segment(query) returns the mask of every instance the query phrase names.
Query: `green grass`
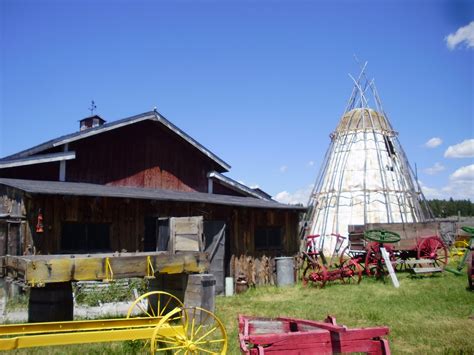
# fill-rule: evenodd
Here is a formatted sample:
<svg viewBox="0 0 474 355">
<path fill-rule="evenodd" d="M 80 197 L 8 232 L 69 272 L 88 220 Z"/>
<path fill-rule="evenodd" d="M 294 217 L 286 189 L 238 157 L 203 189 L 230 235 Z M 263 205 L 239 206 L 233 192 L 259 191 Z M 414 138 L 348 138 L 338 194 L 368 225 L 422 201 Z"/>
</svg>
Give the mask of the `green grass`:
<svg viewBox="0 0 474 355">
<path fill-rule="evenodd" d="M 344 285 L 337 281 L 328 283 L 324 289 L 319 289 L 298 285 L 286 288 L 266 287 L 251 290 L 244 294 L 228 298 L 219 297 L 217 301 L 217 314 L 225 324 L 228 331 L 231 354 L 238 354 L 236 319 L 238 314 L 274 317 L 282 316 L 316 320 L 323 320 L 328 315 L 336 316 L 338 324 L 354 327 L 388 326 L 390 330 L 389 340 L 393 354 L 474 354 L 473 332 L 474 326 L 474 294 L 466 289 L 467 283 L 466 277 L 457 277 L 448 273 L 431 277 L 411 278 L 406 273 L 398 274 L 401 288 L 395 289 L 388 278 L 385 283 L 364 277 L 360 285 Z"/>
<path fill-rule="evenodd" d="M 385 283 L 364 277 L 360 285 L 344 285 L 337 281 L 328 283 L 324 289 L 306 288 L 299 285 L 284 288 L 270 287 L 261 287 L 233 297 L 216 297 L 216 313 L 226 326 L 229 340 L 229 354 L 239 354 L 237 323 L 237 314 L 274 317 L 283 316 L 317 320 L 322 320 L 329 314 L 335 316 L 338 323 L 351 327 L 389 326 L 390 330 L 389 340 L 392 353 L 397 354 L 474 354 L 473 332 L 474 326 L 474 293 L 466 289 L 467 283 L 466 276 L 455 276 L 449 273 L 445 273 L 431 277 L 411 278 L 407 273 L 398 274 L 401 286 L 398 290 L 394 288 L 388 278 Z M 17 351 L 13 353 L 19 354 L 31 353 L 38 354 L 128 354 L 140 352 L 134 342 L 89 344 Z"/>
</svg>

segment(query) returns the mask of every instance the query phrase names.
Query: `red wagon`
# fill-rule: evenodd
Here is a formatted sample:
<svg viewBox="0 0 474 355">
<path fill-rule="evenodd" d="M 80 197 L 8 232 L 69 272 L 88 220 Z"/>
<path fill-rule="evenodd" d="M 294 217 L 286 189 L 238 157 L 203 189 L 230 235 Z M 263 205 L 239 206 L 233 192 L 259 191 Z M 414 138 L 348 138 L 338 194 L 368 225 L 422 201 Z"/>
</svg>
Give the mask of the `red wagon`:
<svg viewBox="0 0 474 355">
<path fill-rule="evenodd" d="M 370 354 L 390 354 L 388 339 L 381 338 L 389 333 L 389 327 L 357 328 L 352 329 L 336 324 L 335 317 L 329 316 L 323 322 L 281 317 L 277 318 L 268 318 L 252 317 L 239 315 L 239 339 L 242 352 L 246 354 L 283 354 L 287 355 L 300 354 L 326 354 L 359 352 Z"/>
</svg>

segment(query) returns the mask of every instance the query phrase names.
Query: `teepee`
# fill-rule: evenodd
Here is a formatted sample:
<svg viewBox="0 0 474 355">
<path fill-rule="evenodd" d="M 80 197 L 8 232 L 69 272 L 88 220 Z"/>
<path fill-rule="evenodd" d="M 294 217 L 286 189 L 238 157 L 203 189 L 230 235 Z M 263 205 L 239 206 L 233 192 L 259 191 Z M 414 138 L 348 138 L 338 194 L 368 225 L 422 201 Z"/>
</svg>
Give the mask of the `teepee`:
<svg viewBox="0 0 474 355">
<path fill-rule="evenodd" d="M 333 233 L 337 233 L 347 237 L 349 225 L 363 225 L 367 223 L 408 223 L 423 222 L 430 218 L 431 213 L 404 152 L 397 137 L 397 133 L 393 128 L 383 108 L 373 80 L 369 81 L 365 73 L 366 62 L 358 78 L 350 76 L 354 83 L 354 87 L 345 111 L 334 132 L 330 135 L 331 141 L 308 203 L 307 228 L 306 234 L 318 234 L 325 238 L 320 238 L 326 249 L 331 251 L 333 238 L 326 238 Z"/>
</svg>

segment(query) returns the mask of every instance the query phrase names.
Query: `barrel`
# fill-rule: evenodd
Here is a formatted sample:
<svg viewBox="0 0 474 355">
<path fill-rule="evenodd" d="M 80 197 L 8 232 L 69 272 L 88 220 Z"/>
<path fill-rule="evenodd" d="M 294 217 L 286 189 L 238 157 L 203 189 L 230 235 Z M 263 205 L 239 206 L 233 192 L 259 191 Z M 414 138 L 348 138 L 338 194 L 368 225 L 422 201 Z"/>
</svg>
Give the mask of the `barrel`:
<svg viewBox="0 0 474 355">
<path fill-rule="evenodd" d="M 294 262 L 294 257 L 275 257 L 276 264 L 277 282 L 277 286 L 293 285 L 295 283 Z"/>
<path fill-rule="evenodd" d="M 71 282 L 62 282 L 60 283 L 53 283 L 47 284 L 43 287 L 31 287 L 30 292 L 28 310 L 28 322 L 41 322 L 64 321 L 68 321 L 73 320 L 73 308 L 74 310 Z"/>
</svg>

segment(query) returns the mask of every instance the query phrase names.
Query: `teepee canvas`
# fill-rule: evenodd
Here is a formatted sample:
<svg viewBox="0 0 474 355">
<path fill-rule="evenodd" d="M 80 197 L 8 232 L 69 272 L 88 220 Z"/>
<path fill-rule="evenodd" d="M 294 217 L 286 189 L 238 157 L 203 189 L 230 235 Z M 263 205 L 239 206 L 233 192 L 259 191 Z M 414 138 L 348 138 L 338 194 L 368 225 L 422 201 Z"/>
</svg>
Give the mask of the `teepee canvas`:
<svg viewBox="0 0 474 355">
<path fill-rule="evenodd" d="M 363 225 L 367 223 L 406 223 L 423 222 L 430 217 L 429 209 L 398 139 L 397 133 L 391 125 L 387 115 L 384 111 L 373 80 L 369 81 L 365 75 L 365 64 L 357 80 L 351 76 L 355 84 L 346 109 L 335 130 L 331 135 L 331 141 L 308 204 L 308 223 L 307 234 L 318 234 L 324 237 L 326 248 L 330 250 L 330 234 L 337 233 L 347 237 L 349 225 Z"/>
</svg>

